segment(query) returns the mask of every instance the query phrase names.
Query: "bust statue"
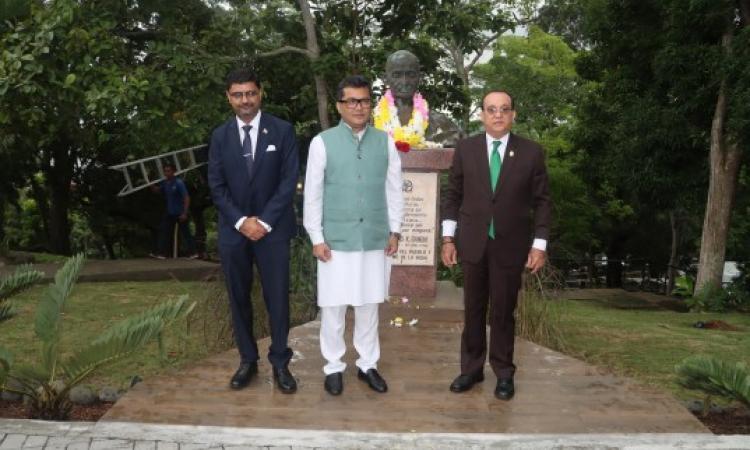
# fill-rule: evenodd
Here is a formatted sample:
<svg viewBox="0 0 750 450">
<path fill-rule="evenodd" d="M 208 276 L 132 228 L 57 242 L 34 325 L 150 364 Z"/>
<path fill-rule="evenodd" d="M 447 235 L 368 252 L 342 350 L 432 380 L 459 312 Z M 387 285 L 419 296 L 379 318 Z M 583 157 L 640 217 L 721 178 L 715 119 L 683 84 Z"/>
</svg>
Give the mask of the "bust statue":
<svg viewBox="0 0 750 450">
<path fill-rule="evenodd" d="M 405 50 L 400 50 L 391 54 L 386 61 L 385 75 L 384 79 L 388 88 L 385 94 L 378 103 L 374 112 L 375 126 L 388 132 L 397 141 L 403 141 L 409 143 L 413 147 L 438 147 L 454 145 L 461 134 L 460 129 L 447 116 L 430 110 L 427 103 L 418 91 L 421 74 L 419 59 L 412 53 Z"/>
</svg>

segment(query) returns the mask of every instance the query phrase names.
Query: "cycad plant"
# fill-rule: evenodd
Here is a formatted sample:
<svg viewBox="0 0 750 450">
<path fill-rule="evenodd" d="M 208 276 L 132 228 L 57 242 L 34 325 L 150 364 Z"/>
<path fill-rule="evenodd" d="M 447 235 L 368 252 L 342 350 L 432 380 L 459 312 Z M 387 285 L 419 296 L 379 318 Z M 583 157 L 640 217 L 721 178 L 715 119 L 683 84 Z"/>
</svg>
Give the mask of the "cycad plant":
<svg viewBox="0 0 750 450">
<path fill-rule="evenodd" d="M 11 300 L 12 296 L 17 294 L 30 287 L 43 277 L 43 273 L 34 269 L 29 265 L 25 265 L 20 267 L 12 274 L 0 280 L 0 322 L 10 319 L 16 314 L 15 308 Z M 0 388 L 3 386 L 8 374 L 12 360 L 12 355 L 5 349 L 0 346 Z"/>
<path fill-rule="evenodd" d="M 7 379 L 16 381 L 16 387 L 7 389 L 28 397 L 30 401 L 30 417 L 51 420 L 63 420 L 67 418 L 72 405 L 69 400 L 69 391 L 101 367 L 119 360 L 131 354 L 152 340 L 158 338 L 166 325 L 189 314 L 195 303 L 189 303 L 186 295 L 174 300 L 166 301 L 137 315 L 121 321 L 84 347 L 75 351 L 72 355 L 64 357 L 60 343 L 64 327 L 61 319 L 68 299 L 84 262 L 83 254 L 69 259 L 59 271 L 38 305 L 35 317 L 35 333 L 40 342 L 39 358 L 31 365 L 17 367 L 6 364 Z"/>
<path fill-rule="evenodd" d="M 43 273 L 35 269 L 30 265 L 25 265 L 16 269 L 14 273 L 0 280 L 0 322 L 8 319 L 15 315 L 15 308 L 10 298 L 15 295 L 29 288 L 37 282 L 43 277 Z"/>
<path fill-rule="evenodd" d="M 711 356 L 697 355 L 686 359 L 676 366 L 676 372 L 678 376 L 678 383 L 688 389 L 703 391 L 708 396 L 719 396 L 731 400 L 736 400 L 750 408 L 750 371 L 745 363 L 740 362 L 734 363 L 726 362 Z M 709 402 L 705 401 L 706 407 Z"/>
</svg>

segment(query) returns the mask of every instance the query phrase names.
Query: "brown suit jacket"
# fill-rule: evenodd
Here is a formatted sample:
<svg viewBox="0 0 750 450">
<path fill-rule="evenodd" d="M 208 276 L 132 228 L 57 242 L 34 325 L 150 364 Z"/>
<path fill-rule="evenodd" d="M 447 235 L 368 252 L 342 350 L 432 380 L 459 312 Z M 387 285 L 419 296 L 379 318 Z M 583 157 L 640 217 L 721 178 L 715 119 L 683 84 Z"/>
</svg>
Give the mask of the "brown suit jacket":
<svg viewBox="0 0 750 450">
<path fill-rule="evenodd" d="M 533 238 L 549 239 L 552 206 L 549 191 L 547 174 L 542 147 L 537 143 L 511 133 L 504 156 L 498 184 L 494 194 L 491 187 L 485 132 L 459 141 L 456 146 L 449 178 L 449 186 L 444 192 L 442 203 L 442 220 L 449 219 L 458 221 L 456 241 L 459 257 L 464 261 L 476 263 L 482 258 L 487 243 L 490 220 L 494 217 L 495 237 L 504 249 L 500 260 L 504 266 L 521 268 L 525 263 Z"/>
</svg>

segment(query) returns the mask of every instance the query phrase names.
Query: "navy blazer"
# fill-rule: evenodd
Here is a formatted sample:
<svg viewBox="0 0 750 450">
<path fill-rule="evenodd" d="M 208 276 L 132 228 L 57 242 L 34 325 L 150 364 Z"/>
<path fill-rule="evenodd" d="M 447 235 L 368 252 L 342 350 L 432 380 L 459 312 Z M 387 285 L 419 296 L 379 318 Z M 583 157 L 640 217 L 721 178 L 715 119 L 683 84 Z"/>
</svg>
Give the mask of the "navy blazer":
<svg viewBox="0 0 750 450">
<path fill-rule="evenodd" d="M 247 239 L 234 226 L 242 216 L 255 216 L 272 227 L 271 232 L 261 241 L 287 240 L 294 236 L 296 229 L 296 220 L 292 204 L 298 179 L 299 161 L 298 150 L 293 125 L 265 112 L 261 112 L 252 174 L 248 172 L 242 149 L 237 121 L 234 115 L 213 131 L 209 147 L 208 180 L 213 201 L 219 211 L 219 245 L 236 245 Z"/>
</svg>

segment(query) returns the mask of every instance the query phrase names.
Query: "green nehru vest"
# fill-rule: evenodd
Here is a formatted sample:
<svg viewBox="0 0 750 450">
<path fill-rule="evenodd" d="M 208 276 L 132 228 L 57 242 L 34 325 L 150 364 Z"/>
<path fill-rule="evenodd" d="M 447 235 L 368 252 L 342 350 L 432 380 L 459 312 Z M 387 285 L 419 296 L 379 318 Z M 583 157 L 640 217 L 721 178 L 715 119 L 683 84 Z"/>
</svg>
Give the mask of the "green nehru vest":
<svg viewBox="0 0 750 450">
<path fill-rule="evenodd" d="M 386 133 L 368 126 L 360 142 L 343 120 L 339 125 L 322 132 L 321 137 L 325 145 L 326 159 L 323 205 L 323 232 L 325 240 L 331 249 L 341 251 L 364 251 L 382 249 L 386 247 L 389 235 L 388 217 L 385 188 L 388 165 L 388 142 Z"/>
</svg>

